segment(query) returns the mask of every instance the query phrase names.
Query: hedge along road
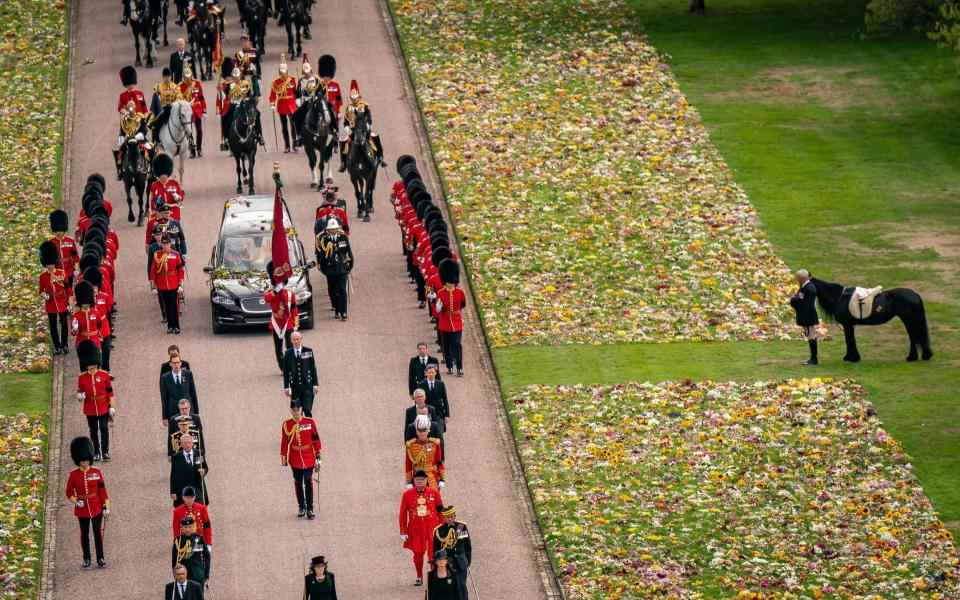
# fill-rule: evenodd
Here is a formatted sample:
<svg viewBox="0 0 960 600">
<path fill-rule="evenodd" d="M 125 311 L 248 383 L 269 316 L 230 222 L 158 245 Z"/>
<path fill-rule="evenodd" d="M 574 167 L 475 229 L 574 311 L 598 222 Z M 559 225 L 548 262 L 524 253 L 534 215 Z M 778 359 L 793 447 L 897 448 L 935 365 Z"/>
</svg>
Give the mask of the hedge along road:
<svg viewBox="0 0 960 600">
<path fill-rule="evenodd" d="M 80 3 L 73 59 L 74 106 L 69 211 L 74 221 L 85 177 L 96 170 L 108 176 L 108 196 L 114 204 L 113 224 L 120 236 L 117 342 L 112 361 L 119 412 L 111 438 L 112 461 L 103 467 L 114 506 L 105 533 L 107 569 L 82 572 L 76 520 L 66 499 L 59 499 L 53 588 L 55 597 L 142 598 L 158 595 L 170 578 L 171 517 L 164 429 L 160 421 L 157 376 L 168 343 L 178 343 L 195 372 L 206 433 L 214 540 L 211 598 L 298 598 L 309 556 L 326 554 L 344 598 L 422 598 L 422 588 L 412 588 L 414 575 L 409 552 L 401 548 L 396 516 L 403 485 L 402 412 L 408 404 L 405 368 L 418 340 L 431 338 L 432 331 L 407 282 L 384 174 L 379 179 L 373 223 L 353 222 L 352 241 L 357 260 L 349 322 L 331 320 L 323 277 L 313 271 L 316 329 L 305 332 L 305 343 L 317 352 L 321 389 L 314 408 L 324 446 L 317 520 L 297 520 L 290 470 L 279 465 L 279 429 L 288 411 L 267 330 L 213 336 L 204 264 L 209 260 L 223 206 L 235 188 L 234 160 L 218 151 L 219 121 L 214 112 L 214 81 L 203 84 L 211 113 L 205 123 L 204 158 L 186 162 L 183 222 L 189 246 L 183 335 L 167 336 L 145 278 L 144 230 L 126 222 L 122 186 L 114 180 L 111 153 L 118 128 L 116 99 L 121 89 L 117 71 L 134 58 L 130 29 L 119 26 L 120 8 L 111 2 Z M 452 404 L 446 501 L 457 505 L 474 538 L 474 576 L 482 598 L 537 598 L 545 595 L 523 499 L 512 480 L 510 452 L 498 429 L 499 402 L 478 357 L 479 326 L 474 315 L 465 334 L 466 377 L 448 383 Z M 314 9 L 313 39 L 304 45 L 314 65 L 321 52 L 335 54 L 342 88 L 357 78 L 386 147 L 391 177 L 396 156 L 418 151 L 414 114 L 379 1 L 341 0 Z M 271 162 L 280 160 L 288 202 L 308 253 L 312 253 L 312 216 L 320 195 L 311 191 L 304 153 L 286 155 L 275 152 L 270 112 L 264 97 L 260 104 L 269 153 L 259 152 L 256 173 L 258 193 L 272 193 Z M 76 356 L 66 357 L 61 475 L 50 492 L 62 497 L 63 479 L 72 467 L 67 446 L 74 435 L 86 435 L 86 425 L 74 396 Z M 271 20 L 263 69 L 265 90 L 274 76 L 285 42 Z M 173 47 L 160 49 L 160 66 L 139 69 L 141 88 L 149 95 Z M 230 56 L 239 46 L 239 26 L 231 3 L 224 49 Z M 171 42 L 184 33 L 171 20 Z M 337 173 L 337 184 L 346 191 L 350 181 Z M 291 74 L 297 74 L 297 61 L 290 61 Z"/>
</svg>

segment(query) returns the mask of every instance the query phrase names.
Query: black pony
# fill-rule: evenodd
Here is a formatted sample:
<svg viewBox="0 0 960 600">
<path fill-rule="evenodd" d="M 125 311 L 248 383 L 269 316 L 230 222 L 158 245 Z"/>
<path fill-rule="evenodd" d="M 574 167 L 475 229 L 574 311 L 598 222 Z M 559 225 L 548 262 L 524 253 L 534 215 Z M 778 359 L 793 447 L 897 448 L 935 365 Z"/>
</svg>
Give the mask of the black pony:
<svg viewBox="0 0 960 600">
<path fill-rule="evenodd" d="M 163 46 L 168 46 L 167 27 L 169 0 L 150 0 L 150 12 L 154 15 L 153 30 L 153 40 L 155 45 L 159 45 L 159 31 L 161 24 L 163 31 Z"/>
<path fill-rule="evenodd" d="M 196 16 L 189 21 L 189 36 L 192 52 L 198 64 L 200 78 L 203 82 L 213 78 L 213 53 L 216 43 L 217 27 L 215 19 L 207 8 L 205 2 L 200 2 L 196 7 Z"/>
<path fill-rule="evenodd" d="M 369 118 L 359 118 L 351 134 L 351 144 L 346 163 L 357 201 L 358 216 L 366 222 L 370 222 L 370 214 L 373 210 L 373 195 L 376 182 L 378 161 L 371 150 L 370 145 L 371 132 Z"/>
<path fill-rule="evenodd" d="M 123 179 L 128 207 L 128 222 L 134 222 L 134 215 L 132 207 L 131 188 L 135 191 L 138 197 L 138 206 L 137 227 L 142 226 L 144 214 L 144 198 L 148 183 L 151 178 L 151 159 L 145 156 L 141 144 L 135 139 L 129 138 L 126 143 L 121 165 L 121 171 Z"/>
<path fill-rule="evenodd" d="M 250 38 L 252 44 L 258 51 L 261 55 L 265 53 L 265 46 L 266 24 L 270 12 L 268 0 L 238 0 L 238 6 L 240 10 L 240 15 L 243 26 Z"/>
<path fill-rule="evenodd" d="M 302 56 L 302 39 L 311 40 L 309 28 L 311 19 L 310 14 L 310 8 L 307 0 L 276 0 L 278 24 L 285 28 L 287 38 L 288 56 Z"/>
<path fill-rule="evenodd" d="M 856 345 L 855 327 L 859 325 L 883 325 L 898 316 L 903 323 L 909 336 L 910 348 L 906 360 L 915 362 L 918 358 L 918 347 L 924 360 L 929 360 L 933 355 L 930 345 L 928 326 L 922 297 L 912 289 L 904 288 L 895 288 L 880 292 L 874 299 L 872 314 L 862 319 L 855 318 L 850 313 L 848 306 L 852 288 L 846 288 L 841 285 L 811 278 L 817 290 L 817 295 L 820 306 L 829 318 L 843 326 L 846 345 L 846 353 L 843 360 L 851 362 L 859 362 L 861 358 Z"/>
<path fill-rule="evenodd" d="M 257 130 L 257 112 L 250 98 L 245 98 L 231 108 L 232 114 L 228 134 L 228 146 L 236 162 L 237 184 L 236 190 L 238 194 L 243 192 L 242 183 L 248 183 L 248 194 L 255 194 L 254 171 L 258 143 Z"/>
<path fill-rule="evenodd" d="M 141 37 L 143 40 L 147 68 L 152 68 L 154 64 L 152 48 L 154 23 L 155 17 L 151 12 L 149 3 L 145 0 L 127 0 L 127 8 L 124 16 L 129 18 L 129 24 L 134 38 L 136 55 L 135 60 L 135 66 L 142 66 L 141 53 Z"/>
<path fill-rule="evenodd" d="M 324 95 L 317 93 L 310 97 L 294 114 L 294 128 L 299 132 L 308 161 L 311 177 L 311 187 L 321 187 L 320 182 L 331 175 L 327 173 L 336 139 L 333 122 L 334 117 L 332 108 Z"/>
</svg>

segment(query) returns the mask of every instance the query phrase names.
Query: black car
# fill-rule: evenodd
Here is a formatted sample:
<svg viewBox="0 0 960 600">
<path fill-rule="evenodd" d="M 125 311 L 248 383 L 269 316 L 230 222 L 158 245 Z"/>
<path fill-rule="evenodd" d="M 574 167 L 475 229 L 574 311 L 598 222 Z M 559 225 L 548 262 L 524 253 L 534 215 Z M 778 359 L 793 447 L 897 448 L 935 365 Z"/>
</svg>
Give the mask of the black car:
<svg viewBox="0 0 960 600">
<path fill-rule="evenodd" d="M 227 329 L 251 326 L 265 328 L 271 317 L 271 308 L 262 297 L 270 286 L 265 266 L 271 259 L 273 208 L 274 199 L 271 194 L 233 197 L 225 203 L 217 242 L 212 251 L 210 262 L 203 270 L 210 276 L 210 288 L 212 327 L 214 333 L 221 333 Z M 313 328 L 314 316 L 309 270 L 316 266 L 315 262 L 306 260 L 302 244 L 297 237 L 289 212 L 284 204 L 284 224 L 287 230 L 289 253 L 293 274 L 286 286 L 295 292 L 299 311 L 300 329 Z"/>
</svg>

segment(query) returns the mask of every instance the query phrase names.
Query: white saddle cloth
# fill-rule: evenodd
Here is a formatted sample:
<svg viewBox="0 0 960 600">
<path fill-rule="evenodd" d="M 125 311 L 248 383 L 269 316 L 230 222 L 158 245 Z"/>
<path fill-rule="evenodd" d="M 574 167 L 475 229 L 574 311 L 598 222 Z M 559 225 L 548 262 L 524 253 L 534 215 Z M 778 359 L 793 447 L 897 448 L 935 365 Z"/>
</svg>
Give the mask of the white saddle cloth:
<svg viewBox="0 0 960 600">
<path fill-rule="evenodd" d="M 877 294 L 883 289 L 881 285 L 873 288 L 856 287 L 851 297 L 849 307 L 849 311 L 852 316 L 857 319 L 863 319 L 869 317 L 872 313 L 873 302 Z"/>
</svg>

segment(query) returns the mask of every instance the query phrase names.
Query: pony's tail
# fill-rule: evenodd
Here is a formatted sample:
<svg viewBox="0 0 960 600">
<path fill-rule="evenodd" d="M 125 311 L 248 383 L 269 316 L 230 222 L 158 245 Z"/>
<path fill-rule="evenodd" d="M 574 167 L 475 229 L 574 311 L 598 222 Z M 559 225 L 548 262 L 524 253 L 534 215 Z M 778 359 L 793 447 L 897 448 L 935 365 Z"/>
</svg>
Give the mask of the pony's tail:
<svg viewBox="0 0 960 600">
<path fill-rule="evenodd" d="M 930 339 L 928 323 L 925 311 L 925 307 L 921 296 L 919 299 L 919 309 L 920 325 L 922 328 L 921 334 L 922 334 L 921 346 L 925 349 L 930 350 Z"/>
</svg>

